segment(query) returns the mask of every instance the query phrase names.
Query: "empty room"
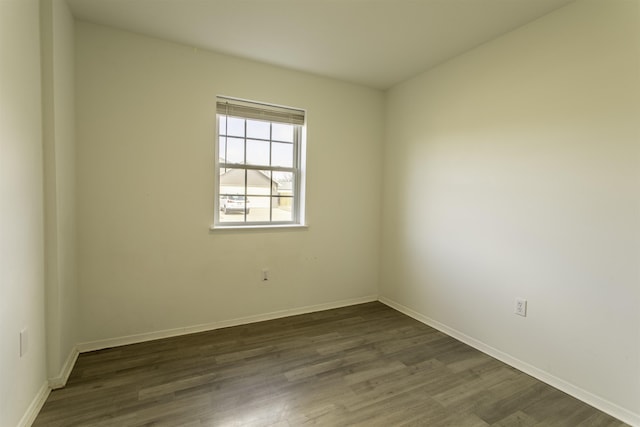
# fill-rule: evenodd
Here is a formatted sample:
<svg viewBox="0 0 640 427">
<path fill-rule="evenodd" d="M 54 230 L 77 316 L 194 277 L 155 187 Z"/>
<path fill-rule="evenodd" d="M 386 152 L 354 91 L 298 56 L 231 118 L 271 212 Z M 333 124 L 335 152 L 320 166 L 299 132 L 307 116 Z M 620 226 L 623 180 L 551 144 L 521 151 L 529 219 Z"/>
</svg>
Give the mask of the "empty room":
<svg viewBox="0 0 640 427">
<path fill-rule="evenodd" d="M 640 0 L 0 0 L 0 427 L 77 426 L 640 426 Z"/>
</svg>

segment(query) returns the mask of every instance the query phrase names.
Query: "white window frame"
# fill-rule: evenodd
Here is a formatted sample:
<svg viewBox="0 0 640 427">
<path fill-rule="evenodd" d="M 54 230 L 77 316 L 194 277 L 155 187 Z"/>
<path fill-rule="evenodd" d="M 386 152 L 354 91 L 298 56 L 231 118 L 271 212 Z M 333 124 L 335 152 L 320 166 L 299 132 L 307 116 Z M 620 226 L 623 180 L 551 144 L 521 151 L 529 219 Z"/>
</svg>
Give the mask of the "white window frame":
<svg viewBox="0 0 640 427">
<path fill-rule="evenodd" d="M 305 220 L 305 197 L 306 125 L 306 110 L 224 96 L 217 96 L 214 162 L 214 219 L 211 230 L 266 228 L 306 227 Z M 221 221 L 220 215 L 221 211 L 220 200 L 221 196 L 220 187 L 221 169 L 240 169 L 245 170 L 245 201 L 249 195 L 246 174 L 248 170 L 292 172 L 293 176 L 292 188 L 292 219 L 288 221 L 275 221 L 271 219 L 267 221 L 247 221 L 247 216 L 246 210 L 239 221 Z M 261 120 L 273 123 L 286 123 L 294 125 L 293 158 L 293 167 L 254 165 L 246 164 L 246 150 L 248 138 L 245 131 L 244 141 L 245 147 L 245 163 L 232 163 L 224 161 L 220 158 L 220 121 L 226 117 L 235 117 L 247 120 Z M 270 192 L 270 204 L 276 196 Z M 270 144 L 276 141 L 271 134 Z M 270 216 L 273 214 L 270 208 Z"/>
</svg>

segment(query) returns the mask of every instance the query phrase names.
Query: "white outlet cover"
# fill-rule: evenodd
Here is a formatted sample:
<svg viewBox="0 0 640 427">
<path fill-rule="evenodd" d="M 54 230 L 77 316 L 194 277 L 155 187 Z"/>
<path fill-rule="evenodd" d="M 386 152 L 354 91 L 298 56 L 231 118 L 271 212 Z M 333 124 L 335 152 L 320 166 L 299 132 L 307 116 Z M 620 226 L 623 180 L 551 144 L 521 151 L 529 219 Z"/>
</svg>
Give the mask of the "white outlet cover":
<svg viewBox="0 0 640 427">
<path fill-rule="evenodd" d="M 514 309 L 514 313 L 521 316 L 526 317 L 527 313 L 527 300 L 522 298 L 516 298 L 515 303 Z"/>
<path fill-rule="evenodd" d="M 22 357 L 27 353 L 28 349 L 28 332 L 27 328 L 24 328 L 24 329 L 20 331 L 20 357 Z"/>
</svg>

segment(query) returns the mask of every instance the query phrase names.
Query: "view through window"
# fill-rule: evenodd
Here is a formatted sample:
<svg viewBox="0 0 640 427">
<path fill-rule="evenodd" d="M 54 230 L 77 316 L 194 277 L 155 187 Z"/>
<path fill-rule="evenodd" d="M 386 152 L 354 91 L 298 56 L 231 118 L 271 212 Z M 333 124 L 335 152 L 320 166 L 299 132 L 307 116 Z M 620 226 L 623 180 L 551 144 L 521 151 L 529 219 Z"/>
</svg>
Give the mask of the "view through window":
<svg viewBox="0 0 640 427">
<path fill-rule="evenodd" d="M 221 227 L 225 226 L 298 224 L 302 222 L 301 214 L 302 154 L 301 150 L 302 130 L 304 123 L 304 111 L 300 110 L 228 98 L 219 97 L 217 101 L 217 118 L 218 140 L 216 156 L 216 169 L 217 173 L 215 225 Z"/>
</svg>

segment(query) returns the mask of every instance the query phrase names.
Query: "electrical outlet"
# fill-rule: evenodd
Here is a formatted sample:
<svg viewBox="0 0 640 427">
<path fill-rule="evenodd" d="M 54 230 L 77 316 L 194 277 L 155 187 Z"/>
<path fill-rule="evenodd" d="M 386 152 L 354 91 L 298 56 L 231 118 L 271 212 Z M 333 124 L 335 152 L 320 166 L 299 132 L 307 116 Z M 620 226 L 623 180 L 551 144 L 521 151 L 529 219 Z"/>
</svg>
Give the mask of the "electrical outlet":
<svg viewBox="0 0 640 427">
<path fill-rule="evenodd" d="M 27 353 L 28 349 L 28 332 L 27 328 L 25 328 L 20 331 L 20 357 L 22 357 Z"/>
<path fill-rule="evenodd" d="M 521 316 L 526 317 L 527 313 L 527 300 L 522 298 L 516 298 L 515 300 L 515 304 L 514 313 Z"/>
<path fill-rule="evenodd" d="M 265 268 L 265 269 L 262 270 L 262 281 L 264 282 L 269 281 L 269 270 Z"/>
</svg>

